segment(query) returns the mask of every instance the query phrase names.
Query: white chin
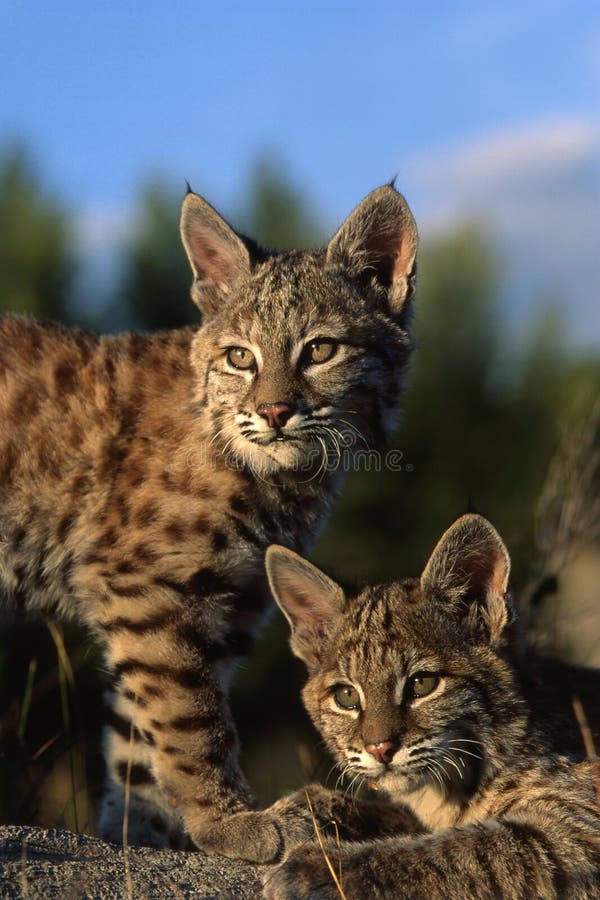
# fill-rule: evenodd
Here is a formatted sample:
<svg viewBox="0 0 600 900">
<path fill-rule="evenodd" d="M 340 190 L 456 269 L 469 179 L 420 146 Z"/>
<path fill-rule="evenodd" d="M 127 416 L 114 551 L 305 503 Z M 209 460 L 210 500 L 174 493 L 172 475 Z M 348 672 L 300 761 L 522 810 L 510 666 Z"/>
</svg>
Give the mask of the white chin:
<svg viewBox="0 0 600 900">
<path fill-rule="evenodd" d="M 393 795 L 398 794 L 403 794 L 417 788 L 418 781 L 412 781 L 405 775 L 393 770 L 383 773 L 379 778 L 375 779 L 376 783 L 384 790 Z"/>
<path fill-rule="evenodd" d="M 264 446 L 249 443 L 245 445 L 240 455 L 246 464 L 259 475 L 266 476 L 282 471 L 310 472 L 311 462 L 316 462 L 314 449 L 308 445 L 300 446 L 296 443 L 283 441 L 281 442 L 273 442 Z"/>
</svg>

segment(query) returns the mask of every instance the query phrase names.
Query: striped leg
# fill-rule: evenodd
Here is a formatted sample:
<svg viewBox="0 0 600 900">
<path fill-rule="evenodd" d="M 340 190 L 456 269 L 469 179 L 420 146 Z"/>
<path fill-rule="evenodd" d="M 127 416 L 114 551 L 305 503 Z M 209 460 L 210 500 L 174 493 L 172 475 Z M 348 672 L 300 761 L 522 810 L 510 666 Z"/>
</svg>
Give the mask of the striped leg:
<svg viewBox="0 0 600 900">
<path fill-rule="evenodd" d="M 111 691 L 107 697 L 109 708 L 108 724 L 104 728 L 103 745 L 106 768 L 105 788 L 99 821 L 99 832 L 104 839 L 120 844 L 124 838 L 124 822 L 127 817 L 127 840 L 129 844 L 180 849 L 185 846 L 185 834 L 182 819 L 176 808 L 172 806 L 154 778 L 152 752 L 148 742 L 149 735 L 141 733 L 119 709 L 124 703 L 118 692 Z"/>
<path fill-rule="evenodd" d="M 187 834 L 195 844 L 209 851 L 259 862 L 273 861 L 279 857 L 282 845 L 279 828 L 268 814 L 252 811 L 252 797 L 238 763 L 238 741 L 226 698 L 214 671 L 224 668 L 224 659 L 207 661 L 207 654 L 198 649 L 202 639 L 198 634 L 194 645 L 189 628 L 185 631 L 172 620 L 170 627 L 162 629 L 159 636 L 138 630 L 135 641 L 124 641 L 119 655 L 119 643 L 113 639 L 110 663 L 114 673 L 117 717 L 113 717 L 109 749 L 110 787 L 101 818 L 102 834 L 118 841 L 122 830 L 123 788 L 131 758 L 129 782 L 131 789 L 130 815 L 132 840 L 165 846 L 174 829 L 173 808 L 181 817 Z M 130 721 L 134 723 L 134 739 L 130 735 Z M 160 834 L 163 819 L 168 832 Z"/>
</svg>

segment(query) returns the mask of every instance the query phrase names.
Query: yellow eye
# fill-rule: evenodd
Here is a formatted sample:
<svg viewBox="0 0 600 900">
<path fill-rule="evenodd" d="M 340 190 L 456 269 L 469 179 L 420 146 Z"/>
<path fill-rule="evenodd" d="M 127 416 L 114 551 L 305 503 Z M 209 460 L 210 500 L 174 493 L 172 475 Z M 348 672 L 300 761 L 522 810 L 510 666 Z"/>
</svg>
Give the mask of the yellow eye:
<svg viewBox="0 0 600 900">
<path fill-rule="evenodd" d="M 338 706 L 345 710 L 360 709 L 360 698 L 356 689 L 349 685 L 338 685 L 334 687 L 333 692 L 334 699 Z"/>
<path fill-rule="evenodd" d="M 332 358 L 337 349 L 337 343 L 329 339 L 316 339 L 309 342 L 304 349 L 303 354 L 306 364 L 320 364 L 326 362 Z"/>
<path fill-rule="evenodd" d="M 234 368 L 242 370 L 249 370 L 255 368 L 256 364 L 256 360 L 254 354 L 249 350 L 243 347 L 232 347 L 227 350 L 226 357 L 228 361 Z"/>
<path fill-rule="evenodd" d="M 410 679 L 410 689 L 412 698 L 418 698 L 426 696 L 430 694 L 436 689 L 440 682 L 440 675 L 424 673 L 418 673 Z"/>
</svg>

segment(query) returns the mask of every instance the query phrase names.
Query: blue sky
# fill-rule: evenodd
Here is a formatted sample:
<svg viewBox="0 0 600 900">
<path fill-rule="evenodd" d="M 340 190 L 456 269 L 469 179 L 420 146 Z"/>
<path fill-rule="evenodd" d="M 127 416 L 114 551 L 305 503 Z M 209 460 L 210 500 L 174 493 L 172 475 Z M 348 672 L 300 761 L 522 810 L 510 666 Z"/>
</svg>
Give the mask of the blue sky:
<svg viewBox="0 0 600 900">
<path fill-rule="evenodd" d="M 89 4 L 67 0 L 4 0 L 0 17 L 0 140 L 21 137 L 29 143 L 46 179 L 77 212 L 88 241 L 111 242 L 130 217 L 141 182 L 152 173 L 163 173 L 177 188 L 186 178 L 222 210 L 240 208 L 251 163 L 264 149 L 278 154 L 325 222 L 333 227 L 370 188 L 395 175 L 424 228 L 435 228 L 467 214 L 485 214 L 509 246 L 517 239 L 521 248 L 524 219 L 542 250 L 552 218 L 548 261 L 557 263 L 556 231 L 568 216 L 566 267 L 592 266 L 584 280 L 599 284 L 600 184 L 600 5 L 597 0 L 477 2 L 327 2 L 281 3 L 117 2 Z M 594 313 L 600 345 L 600 306 L 589 292 L 585 315 Z M 544 260 L 536 258 L 534 268 L 544 270 Z"/>
</svg>

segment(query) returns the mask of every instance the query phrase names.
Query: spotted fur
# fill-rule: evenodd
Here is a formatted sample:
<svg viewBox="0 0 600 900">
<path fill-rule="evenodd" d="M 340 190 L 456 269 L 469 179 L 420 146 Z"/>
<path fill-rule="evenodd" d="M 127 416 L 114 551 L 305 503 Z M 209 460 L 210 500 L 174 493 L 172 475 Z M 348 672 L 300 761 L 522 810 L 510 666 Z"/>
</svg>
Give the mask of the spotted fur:
<svg viewBox="0 0 600 900">
<path fill-rule="evenodd" d="M 347 797 L 315 786 L 281 802 L 272 811 L 289 835 L 287 860 L 264 877 L 266 899 L 337 898 L 338 892 L 320 847 L 307 839 L 307 801 L 321 825 L 336 819 L 344 842 L 339 846 L 332 840 L 326 848 L 335 874 L 341 871 L 343 891 L 350 900 L 399 897 L 424 898 L 595 898 L 600 896 L 600 773 L 597 764 L 552 753 L 544 724 L 535 717 L 522 688 L 514 630 L 514 611 L 508 587 L 509 557 L 500 537 L 486 520 L 470 514 L 457 521 L 438 544 L 420 580 L 406 580 L 368 588 L 350 595 L 297 555 L 278 547 L 270 549 L 267 557 L 271 587 L 292 627 L 292 650 L 307 663 L 309 677 L 303 694 L 306 707 L 341 769 L 366 786 L 367 798 L 352 803 Z M 292 850 L 294 816 L 298 847 Z"/>
<path fill-rule="evenodd" d="M 390 186 L 377 189 L 357 207 L 323 251 L 270 254 L 237 235 L 203 199 L 190 192 L 182 205 L 182 237 L 194 274 L 192 295 L 203 315 L 200 329 L 101 337 L 13 316 L 0 317 L 0 593 L 7 611 L 85 622 L 102 644 L 111 678 L 106 746 L 108 777 L 99 830 L 104 836 L 121 841 L 125 780 L 131 784 L 129 840 L 160 845 L 188 836 L 203 847 L 259 860 L 276 856 L 280 834 L 251 808 L 251 795 L 237 762 L 238 742 L 226 699 L 234 661 L 246 653 L 270 603 L 263 572 L 264 549 L 273 540 L 305 552 L 322 526 L 344 474 L 333 466 L 343 446 L 377 443 L 388 435 L 397 410 L 403 373 L 410 350 L 408 327 L 416 245 L 415 223 L 402 197 Z M 235 365 L 249 354 L 255 362 L 250 368 Z M 329 359 L 313 362 L 314 347 Z"/>
</svg>

